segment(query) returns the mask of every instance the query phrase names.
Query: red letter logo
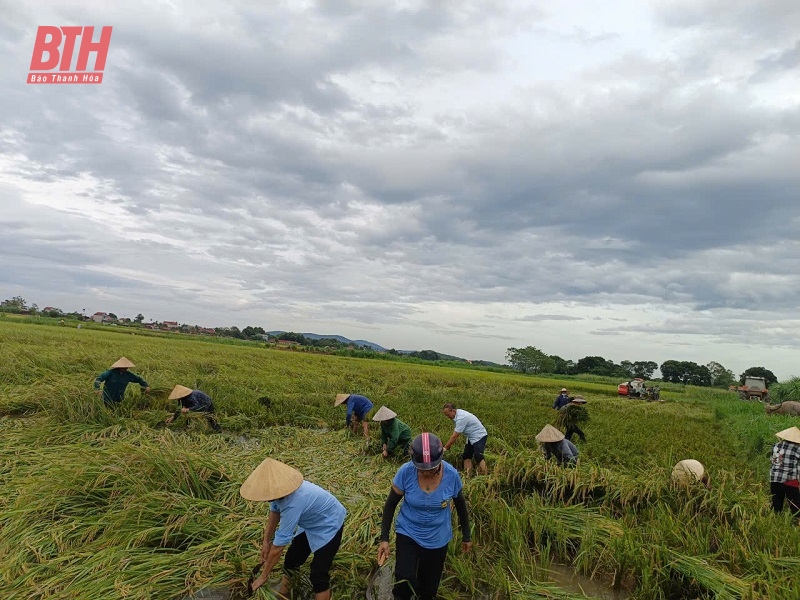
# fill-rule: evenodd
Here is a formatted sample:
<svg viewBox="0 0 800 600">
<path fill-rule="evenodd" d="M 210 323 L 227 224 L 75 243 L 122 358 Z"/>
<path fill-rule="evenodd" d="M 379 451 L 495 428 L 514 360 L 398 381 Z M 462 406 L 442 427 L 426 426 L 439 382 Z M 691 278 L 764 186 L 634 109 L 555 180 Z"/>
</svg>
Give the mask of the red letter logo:
<svg viewBox="0 0 800 600">
<path fill-rule="evenodd" d="M 48 26 L 40 26 L 38 29 L 31 63 L 30 70 L 51 70 L 59 63 L 59 49 L 62 39 L 62 32 L 58 27 Z M 49 53 L 47 62 L 43 62 L 43 56 L 45 52 Z M 52 37 L 48 42 L 46 39 L 48 35 Z"/>
<path fill-rule="evenodd" d="M 28 83 L 101 83 L 112 32 L 112 26 L 103 26 L 99 41 L 93 41 L 94 27 L 64 26 L 66 27 L 40 26 L 37 32 L 30 69 L 32 71 L 53 71 L 58 65 L 58 73 L 51 76 L 29 73 Z M 76 40 L 81 35 L 81 41 L 75 71 L 70 72 Z M 78 74 L 86 71 L 90 53 L 95 53 L 94 72 Z M 58 51 L 63 41 L 63 50 Z"/>
</svg>

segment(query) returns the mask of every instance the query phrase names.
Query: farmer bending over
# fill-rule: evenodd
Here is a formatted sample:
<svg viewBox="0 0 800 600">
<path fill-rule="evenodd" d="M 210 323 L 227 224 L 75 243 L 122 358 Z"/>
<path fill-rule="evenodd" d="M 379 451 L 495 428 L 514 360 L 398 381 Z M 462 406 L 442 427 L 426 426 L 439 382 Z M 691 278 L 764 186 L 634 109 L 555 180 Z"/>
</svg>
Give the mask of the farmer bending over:
<svg viewBox="0 0 800 600">
<path fill-rule="evenodd" d="M 251 594 L 268 580 L 270 573 L 278 562 L 287 544 L 291 542 L 285 558 L 280 589 L 280 596 L 288 599 L 290 591 L 290 575 L 298 570 L 313 552 L 310 576 L 315 600 L 331 600 L 330 569 L 340 546 L 346 512 L 344 506 L 329 492 L 311 482 L 305 481 L 301 472 L 277 460 L 267 458 L 255 469 L 240 488 L 242 498 L 253 501 L 270 501 L 270 510 L 261 550 L 261 565 L 255 568 L 247 589 Z"/>
<path fill-rule="evenodd" d="M 412 432 L 408 425 L 396 418 L 397 414 L 393 411 L 382 405 L 373 418 L 373 420 L 380 423 L 381 431 L 382 457 L 387 458 L 396 451 L 402 456 L 407 455 L 412 438 Z"/>
<path fill-rule="evenodd" d="M 453 445 L 461 433 L 468 439 L 462 455 L 465 473 L 471 472 L 473 456 L 480 474 L 487 474 L 487 468 L 484 458 L 484 452 L 488 436 L 487 431 L 478 418 L 471 413 L 462 409 L 457 409 L 453 403 L 446 403 L 443 408 L 443 414 L 455 422 L 453 434 L 444 445 L 445 452 Z"/>
<path fill-rule="evenodd" d="M 210 427 L 216 432 L 221 432 L 221 427 L 213 416 L 214 408 L 212 400 L 208 395 L 201 391 L 196 389 L 191 389 L 181 385 L 176 385 L 169 397 L 170 400 L 178 400 L 180 405 L 173 415 L 169 416 L 166 420 L 167 425 L 171 423 L 178 417 L 190 411 L 204 413 L 206 419 Z"/>
<path fill-rule="evenodd" d="M 98 375 L 94 382 L 95 393 L 102 396 L 104 403 L 108 406 L 118 405 L 123 401 L 126 389 L 129 383 L 138 383 L 146 394 L 150 389 L 149 385 L 144 379 L 127 370 L 136 366 L 125 357 L 121 357 L 118 361 L 113 364 L 109 369 Z M 99 389 L 103 383 L 103 390 Z"/>
<path fill-rule="evenodd" d="M 579 452 L 576 446 L 571 442 L 567 440 L 562 432 L 554 427 L 548 424 L 537 434 L 535 438 L 541 445 L 546 459 L 555 458 L 558 464 L 564 466 L 575 466 L 577 463 Z"/>
<path fill-rule="evenodd" d="M 369 437 L 369 427 L 366 418 L 367 414 L 372 410 L 373 406 L 372 402 L 364 396 L 353 394 L 337 394 L 334 405 L 334 407 L 346 402 L 347 407 L 346 422 L 346 426 L 351 428 L 353 434 L 356 434 L 357 428 L 357 423 L 361 421 L 364 437 Z"/>
</svg>

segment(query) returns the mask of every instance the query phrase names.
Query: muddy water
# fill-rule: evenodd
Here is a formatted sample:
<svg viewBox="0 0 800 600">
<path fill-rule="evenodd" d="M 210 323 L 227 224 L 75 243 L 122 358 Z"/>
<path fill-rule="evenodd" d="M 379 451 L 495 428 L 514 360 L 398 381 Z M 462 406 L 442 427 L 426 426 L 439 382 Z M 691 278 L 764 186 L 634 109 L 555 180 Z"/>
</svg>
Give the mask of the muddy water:
<svg viewBox="0 0 800 600">
<path fill-rule="evenodd" d="M 613 590 L 609 585 L 593 580 L 588 577 L 579 574 L 570 566 L 553 563 L 546 569 L 550 580 L 558 587 L 563 590 L 568 592 L 582 594 L 600 600 L 627 600 L 630 596 L 630 592 L 626 590 Z"/>
</svg>

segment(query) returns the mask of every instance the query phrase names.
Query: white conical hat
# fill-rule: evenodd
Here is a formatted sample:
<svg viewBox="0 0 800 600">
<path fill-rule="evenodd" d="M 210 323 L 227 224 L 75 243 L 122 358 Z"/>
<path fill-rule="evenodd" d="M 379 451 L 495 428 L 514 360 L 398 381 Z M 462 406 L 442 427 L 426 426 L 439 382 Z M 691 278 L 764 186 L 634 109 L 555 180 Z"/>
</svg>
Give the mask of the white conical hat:
<svg viewBox="0 0 800 600">
<path fill-rule="evenodd" d="M 800 429 L 795 426 L 786 429 L 774 434 L 779 438 L 788 441 L 800 444 Z"/>
<path fill-rule="evenodd" d="M 542 443 L 558 442 L 564 439 L 565 435 L 559 430 L 551 425 L 547 424 L 535 437 L 536 441 Z"/>
<path fill-rule="evenodd" d="M 256 501 L 271 501 L 284 497 L 298 489 L 303 481 L 303 474 L 296 469 L 271 458 L 266 458 L 248 477 L 240 488 L 240 495 L 247 500 Z"/>
<path fill-rule="evenodd" d="M 705 468 L 699 461 L 692 459 L 685 459 L 676 464 L 672 471 L 672 480 L 677 483 L 688 483 L 692 481 L 702 481 L 705 474 Z"/>
<path fill-rule="evenodd" d="M 577 395 L 573 398 L 572 403 L 579 404 L 585 404 L 588 402 L 587 401 L 584 397 L 580 395 Z"/>
<path fill-rule="evenodd" d="M 373 418 L 374 421 L 386 421 L 396 417 L 397 415 L 395 412 L 383 405 L 376 413 Z"/>
<path fill-rule="evenodd" d="M 335 400 L 334 407 L 338 406 L 344 402 L 349 398 L 351 394 L 337 394 Z"/>
<path fill-rule="evenodd" d="M 112 364 L 110 368 L 114 369 L 115 368 L 133 368 L 136 366 L 129 360 L 123 356 L 119 360 Z"/>
<path fill-rule="evenodd" d="M 176 385 L 169 396 L 169 400 L 179 399 L 187 396 L 192 393 L 193 390 L 184 386 L 180 385 Z"/>
</svg>

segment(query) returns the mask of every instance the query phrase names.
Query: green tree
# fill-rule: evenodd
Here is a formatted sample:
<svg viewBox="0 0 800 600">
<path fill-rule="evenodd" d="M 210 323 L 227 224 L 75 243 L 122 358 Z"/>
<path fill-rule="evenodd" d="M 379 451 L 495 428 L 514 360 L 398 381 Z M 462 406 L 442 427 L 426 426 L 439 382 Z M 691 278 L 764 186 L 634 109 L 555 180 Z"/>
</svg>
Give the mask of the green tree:
<svg viewBox="0 0 800 600">
<path fill-rule="evenodd" d="M 528 346 L 524 348 L 507 348 L 506 359 L 513 368 L 524 373 L 552 373 L 555 367 L 555 362 L 552 357 L 540 350 L 532 346 Z"/>
<path fill-rule="evenodd" d="M 766 381 L 766 385 L 768 386 L 778 381 L 777 377 L 769 370 L 763 367 L 751 367 L 744 371 L 740 376 L 740 385 L 744 385 L 744 383 L 746 376 L 760 377 L 764 377 Z"/>
<path fill-rule="evenodd" d="M 714 387 L 727 388 L 735 383 L 736 378 L 732 371 L 715 361 L 710 361 L 706 366 L 710 373 L 712 381 L 711 385 Z"/>
<path fill-rule="evenodd" d="M 22 311 L 27 310 L 27 304 L 24 298 L 20 296 L 15 296 L 10 299 L 4 300 L 0 305 L 0 309 L 6 312 L 18 313 Z"/>
<path fill-rule="evenodd" d="M 134 319 L 134 322 L 141 324 L 144 320 L 145 318 L 143 314 L 139 313 Z"/>
</svg>

